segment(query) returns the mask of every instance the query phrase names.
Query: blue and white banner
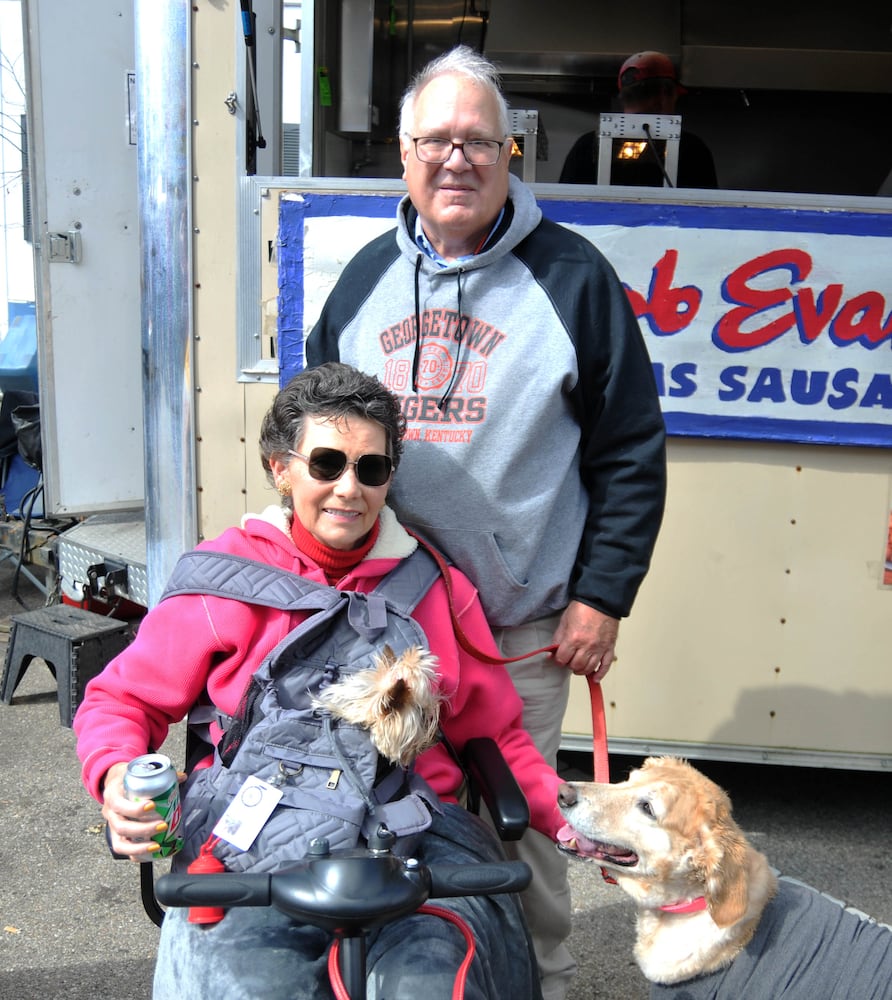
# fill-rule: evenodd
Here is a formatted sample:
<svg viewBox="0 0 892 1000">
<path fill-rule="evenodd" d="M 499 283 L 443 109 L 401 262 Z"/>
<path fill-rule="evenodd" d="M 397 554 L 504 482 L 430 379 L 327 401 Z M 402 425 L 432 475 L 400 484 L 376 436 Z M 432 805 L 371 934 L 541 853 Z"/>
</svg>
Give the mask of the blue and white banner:
<svg viewBox="0 0 892 1000">
<path fill-rule="evenodd" d="M 544 214 L 589 238 L 612 263 L 625 287 L 649 347 L 669 434 L 892 447 L 892 216 L 887 212 L 575 200 L 540 199 Z M 294 192 L 282 198 L 279 217 L 279 336 L 284 379 L 300 369 L 303 342 L 344 264 L 363 244 L 394 224 L 396 196 Z"/>
</svg>

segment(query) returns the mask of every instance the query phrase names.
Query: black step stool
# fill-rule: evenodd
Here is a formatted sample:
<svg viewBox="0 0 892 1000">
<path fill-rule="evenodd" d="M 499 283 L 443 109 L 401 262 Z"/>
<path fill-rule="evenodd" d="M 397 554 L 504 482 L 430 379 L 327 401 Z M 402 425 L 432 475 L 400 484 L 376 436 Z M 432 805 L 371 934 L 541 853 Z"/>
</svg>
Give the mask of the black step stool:
<svg viewBox="0 0 892 1000">
<path fill-rule="evenodd" d="M 129 623 L 102 616 L 81 608 L 60 604 L 12 616 L 10 633 L 0 688 L 0 701 L 8 706 L 31 660 L 37 657 L 43 659 L 56 677 L 61 724 L 70 728 L 75 711 L 83 697 L 87 682 L 102 671 L 106 664 L 125 648 L 133 638 Z"/>
</svg>

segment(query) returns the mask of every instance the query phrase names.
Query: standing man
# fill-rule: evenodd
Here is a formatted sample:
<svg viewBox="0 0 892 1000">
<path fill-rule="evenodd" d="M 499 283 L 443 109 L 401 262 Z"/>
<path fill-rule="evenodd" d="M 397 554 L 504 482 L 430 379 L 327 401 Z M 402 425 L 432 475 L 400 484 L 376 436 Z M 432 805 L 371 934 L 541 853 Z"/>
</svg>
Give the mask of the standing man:
<svg viewBox="0 0 892 1000">
<path fill-rule="evenodd" d="M 339 359 L 379 376 L 401 398 L 408 425 L 404 456 L 390 496 L 402 520 L 441 549 L 473 579 L 503 654 L 509 657 L 556 642 L 557 653 L 509 666 L 524 704 L 524 723 L 548 761 L 556 761 L 571 672 L 601 681 L 614 661 L 619 619 L 628 614 L 648 566 L 661 521 L 665 487 L 664 426 L 651 365 L 625 291 L 608 263 L 587 240 L 544 218 L 531 192 L 508 171 L 511 148 L 508 113 L 495 66 L 467 47 L 458 47 L 423 68 L 403 99 L 400 127 L 401 155 L 408 192 L 397 209 L 397 228 L 371 242 L 346 266 L 306 344 L 308 365 Z M 528 831 L 519 852 L 534 868 L 534 880 L 523 901 L 536 948 L 545 1000 L 562 999 L 576 968 L 564 942 L 570 930 L 570 902 L 565 859 L 546 838 Z"/>
</svg>

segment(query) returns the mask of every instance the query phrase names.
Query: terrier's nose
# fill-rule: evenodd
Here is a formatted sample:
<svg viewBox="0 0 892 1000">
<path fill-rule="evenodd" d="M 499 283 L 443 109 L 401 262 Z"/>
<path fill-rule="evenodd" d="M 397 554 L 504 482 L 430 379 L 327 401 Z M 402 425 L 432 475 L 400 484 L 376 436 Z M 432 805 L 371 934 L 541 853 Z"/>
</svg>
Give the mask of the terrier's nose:
<svg viewBox="0 0 892 1000">
<path fill-rule="evenodd" d="M 577 790 L 573 785 L 566 783 L 562 783 L 558 789 L 558 801 L 560 806 L 567 807 L 574 805 L 577 801 Z"/>
</svg>

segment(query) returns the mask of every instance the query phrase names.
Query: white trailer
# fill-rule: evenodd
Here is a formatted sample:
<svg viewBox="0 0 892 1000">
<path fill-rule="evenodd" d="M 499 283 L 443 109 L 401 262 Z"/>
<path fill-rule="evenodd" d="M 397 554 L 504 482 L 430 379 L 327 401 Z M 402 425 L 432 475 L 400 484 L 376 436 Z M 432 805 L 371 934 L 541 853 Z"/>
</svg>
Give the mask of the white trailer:
<svg viewBox="0 0 892 1000">
<path fill-rule="evenodd" d="M 283 374 L 299 363 L 293 335 L 280 331 L 283 220 L 295 202 L 325 195 L 393 199 L 400 191 L 380 110 L 403 85 L 392 79 L 383 104 L 377 97 L 383 78 L 375 57 L 381 28 L 374 3 L 302 4 L 298 32 L 274 0 L 254 3 L 253 48 L 247 49 L 241 5 L 210 0 L 135 0 L 133 6 L 102 0 L 26 0 L 38 313 L 48 509 L 87 517 L 62 543 L 63 592 L 82 593 L 88 565 L 110 568 L 113 592 L 152 605 L 177 554 L 272 500 L 255 448 L 260 420 Z M 892 229 L 892 199 L 767 191 L 570 188 L 539 178 L 535 188 L 546 209 L 593 236 L 639 299 L 642 326 L 662 378 L 669 436 L 669 504 L 652 568 L 620 637 L 619 658 L 604 685 L 612 750 L 873 769 L 892 768 L 892 589 L 884 572 L 892 490 L 889 455 L 892 406 L 881 390 L 890 368 L 888 255 Z M 878 402 L 815 419 L 797 436 L 783 354 L 760 367 L 781 371 L 779 391 L 769 375 L 730 373 L 731 361 L 719 369 L 696 325 L 673 339 L 660 330 L 652 307 L 680 288 L 696 287 L 713 310 L 730 309 L 725 280 L 734 274 L 751 290 L 803 263 L 799 255 L 740 279 L 739 268 L 763 251 L 807 253 L 818 269 L 789 283 L 787 308 L 806 308 L 792 291 L 809 288 L 813 336 L 798 341 L 793 369 L 831 368 L 796 361 L 811 343 L 821 346 L 847 303 L 864 295 L 881 314 L 874 339 L 850 337 L 835 369 L 860 373 L 859 407 L 871 385 Z M 301 278 L 303 331 L 353 244 L 388 220 L 346 207 L 316 218 L 327 260 Z M 299 129 L 280 127 L 282 54 L 292 55 L 300 39 L 302 96 Z M 729 90 L 739 53 L 690 46 L 689 65 Z M 583 749 L 590 739 L 585 686 L 578 683 L 565 722 L 565 747 Z M 680 4 L 631 3 L 614 53 L 631 49 L 632 23 L 645 13 L 664 29 Z M 535 98 L 531 83 L 524 95 L 551 123 L 582 122 L 569 100 Z M 856 53 L 845 66 L 886 81 L 875 88 L 888 94 L 890 55 Z M 511 33 L 495 12 L 488 27 L 494 55 L 512 58 Z M 758 437 L 747 427 L 757 395 L 781 415 Z M 363 221 L 346 239 L 326 243 L 325 227 L 340 214 Z M 357 179 L 358 152 L 378 156 L 379 179 Z M 668 258 L 680 265 L 688 256 L 693 270 L 660 290 Z M 762 52 L 763 71 L 774 80 L 783 58 Z M 541 129 L 520 141 L 528 154 L 544 145 Z M 726 391 L 732 428 L 712 404 Z M 870 310 L 856 302 L 848 314 L 849 329 Z M 513 61 L 533 80 L 531 51 Z M 574 14 L 588 23 L 597 4 L 581 4 Z M 531 1 L 516 18 L 518 25 L 539 6 Z M 661 248 L 642 256 L 640 240 Z M 70 52 L 83 56 L 72 75 Z"/>
</svg>

